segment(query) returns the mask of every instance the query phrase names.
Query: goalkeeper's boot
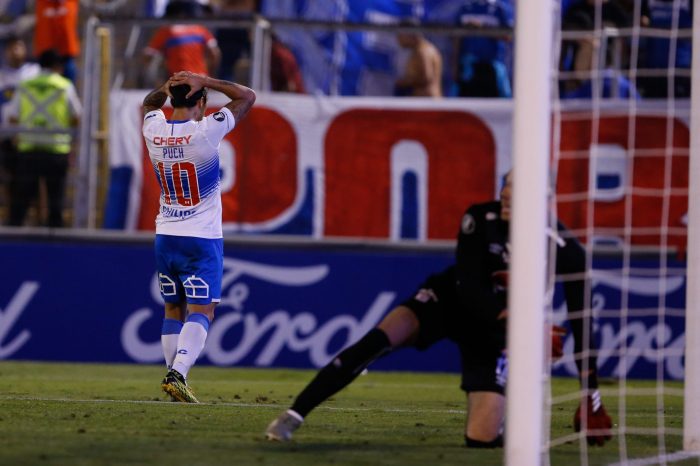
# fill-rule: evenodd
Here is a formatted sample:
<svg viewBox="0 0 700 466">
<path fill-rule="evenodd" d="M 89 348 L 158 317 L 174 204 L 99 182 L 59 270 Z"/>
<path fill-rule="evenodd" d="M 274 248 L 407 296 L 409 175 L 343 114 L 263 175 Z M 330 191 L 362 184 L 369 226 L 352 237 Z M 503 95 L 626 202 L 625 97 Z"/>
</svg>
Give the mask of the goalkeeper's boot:
<svg viewBox="0 0 700 466">
<path fill-rule="evenodd" d="M 169 395 L 176 401 L 190 403 L 199 403 L 193 392 L 187 385 L 185 379 L 178 371 L 171 369 L 166 375 L 161 384 L 162 390 Z"/>
<path fill-rule="evenodd" d="M 281 441 L 291 441 L 293 432 L 299 428 L 303 422 L 303 417 L 291 410 L 287 410 L 281 414 L 274 420 L 269 425 L 266 430 L 265 434 L 266 440 Z"/>
</svg>

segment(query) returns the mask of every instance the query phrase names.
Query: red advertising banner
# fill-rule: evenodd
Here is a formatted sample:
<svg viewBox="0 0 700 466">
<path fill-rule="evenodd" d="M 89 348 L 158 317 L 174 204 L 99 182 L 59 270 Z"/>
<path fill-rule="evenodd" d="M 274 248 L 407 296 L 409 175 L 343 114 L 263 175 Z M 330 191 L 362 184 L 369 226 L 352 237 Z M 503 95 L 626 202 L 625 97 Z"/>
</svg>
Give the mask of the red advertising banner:
<svg viewBox="0 0 700 466">
<path fill-rule="evenodd" d="M 262 95 L 251 112 L 225 139 L 220 148 L 224 231 L 269 234 L 281 233 L 318 237 L 354 237 L 420 241 L 454 239 L 461 213 L 471 204 L 497 198 L 501 178 L 511 167 L 511 101 L 350 98 L 319 98 L 306 96 Z M 619 103 L 603 107 L 597 120 L 580 105 L 562 111 L 552 167 L 556 182 L 558 216 L 585 240 L 618 241 L 628 237 L 634 245 L 659 246 L 663 240 L 682 251 L 686 240 L 685 216 L 687 211 L 689 130 L 685 118 L 666 117 L 663 105 L 639 102 L 635 116 Z M 142 93 L 131 91 L 112 96 L 120 101 L 112 118 L 113 134 L 132 134 L 132 138 L 112 139 L 112 167 L 129 166 L 134 170 L 126 229 L 153 230 L 160 192 L 140 136 Z M 209 111 L 215 111 L 226 102 L 220 96 L 212 96 Z"/>
</svg>

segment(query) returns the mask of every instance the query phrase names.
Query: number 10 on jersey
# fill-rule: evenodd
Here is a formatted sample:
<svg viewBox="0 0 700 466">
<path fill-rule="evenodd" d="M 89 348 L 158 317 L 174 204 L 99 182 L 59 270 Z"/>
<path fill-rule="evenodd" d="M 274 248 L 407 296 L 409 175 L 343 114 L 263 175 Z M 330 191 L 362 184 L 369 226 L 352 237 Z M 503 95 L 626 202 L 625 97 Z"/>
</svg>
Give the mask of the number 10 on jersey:
<svg viewBox="0 0 700 466">
<path fill-rule="evenodd" d="M 167 172 L 164 162 L 158 162 L 157 165 L 160 183 L 164 197 L 165 203 L 169 205 L 176 204 L 189 207 L 197 205 L 200 201 L 200 195 L 195 165 L 191 162 L 178 162 L 170 165 L 170 170 Z"/>
</svg>

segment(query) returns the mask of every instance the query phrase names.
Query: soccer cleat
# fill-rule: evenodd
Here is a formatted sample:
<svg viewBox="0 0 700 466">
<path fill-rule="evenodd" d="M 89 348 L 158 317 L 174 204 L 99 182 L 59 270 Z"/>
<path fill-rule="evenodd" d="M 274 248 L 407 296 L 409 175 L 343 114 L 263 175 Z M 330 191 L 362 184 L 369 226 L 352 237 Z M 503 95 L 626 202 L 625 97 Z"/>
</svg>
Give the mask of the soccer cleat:
<svg viewBox="0 0 700 466">
<path fill-rule="evenodd" d="M 171 369 L 166 375 L 161 384 L 161 389 L 175 401 L 190 403 L 199 403 L 192 390 L 188 387 L 184 378 L 178 371 Z"/>
<path fill-rule="evenodd" d="M 265 436 L 267 440 L 280 441 L 291 441 L 293 432 L 299 428 L 303 422 L 303 418 L 298 414 L 290 409 L 281 414 L 274 420 L 270 424 L 266 429 Z"/>
</svg>

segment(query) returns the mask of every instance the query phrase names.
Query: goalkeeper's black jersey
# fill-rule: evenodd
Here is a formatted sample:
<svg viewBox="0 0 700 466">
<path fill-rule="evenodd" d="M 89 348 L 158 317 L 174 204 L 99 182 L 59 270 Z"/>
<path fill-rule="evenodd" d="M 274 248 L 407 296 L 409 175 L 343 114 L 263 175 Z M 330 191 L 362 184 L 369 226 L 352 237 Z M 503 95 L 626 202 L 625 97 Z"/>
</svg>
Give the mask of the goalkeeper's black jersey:
<svg viewBox="0 0 700 466">
<path fill-rule="evenodd" d="M 508 239 L 509 233 L 509 223 L 501 219 L 500 214 L 501 203 L 499 201 L 472 205 L 464 214 L 459 232 L 454 270 L 459 304 L 465 315 L 468 328 L 475 332 L 484 331 L 492 334 L 500 332 L 505 346 L 505 319 L 497 319 L 507 305 L 507 273 L 510 255 Z M 563 282 L 566 301 L 569 314 L 575 313 L 574 318 L 569 320 L 574 337 L 576 354 L 580 354 L 583 347 L 583 322 L 588 326 L 589 343 L 585 348 L 592 348 L 592 331 L 590 319 L 581 319 L 579 312 L 585 307 L 585 275 L 586 265 L 585 252 L 578 240 L 570 234 L 563 225 L 558 224 L 556 233 L 551 235 L 552 241 L 556 241 L 556 270 L 557 280 Z M 594 359 L 589 367 L 596 367 Z"/>
</svg>

